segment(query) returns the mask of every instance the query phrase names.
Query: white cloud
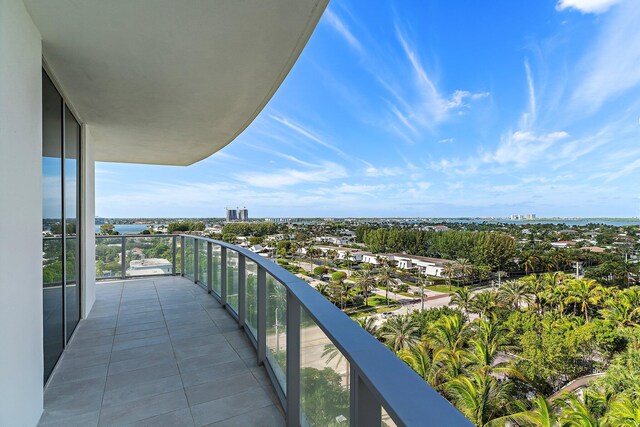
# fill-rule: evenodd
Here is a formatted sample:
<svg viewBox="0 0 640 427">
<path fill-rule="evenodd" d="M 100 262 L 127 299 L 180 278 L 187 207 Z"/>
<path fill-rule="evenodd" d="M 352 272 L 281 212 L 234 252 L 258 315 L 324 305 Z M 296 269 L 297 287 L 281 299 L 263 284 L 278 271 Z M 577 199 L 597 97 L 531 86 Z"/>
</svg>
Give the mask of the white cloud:
<svg viewBox="0 0 640 427">
<path fill-rule="evenodd" d="M 323 140 L 309 130 L 298 124 L 286 118 L 273 115 L 269 115 L 270 118 L 312 141 L 313 141 L 325 147 L 330 149 L 340 155 L 344 157 L 349 157 L 342 150 L 331 144 Z"/>
<path fill-rule="evenodd" d="M 490 95 L 488 92 L 471 93 L 471 92 L 463 90 L 456 90 L 451 96 L 446 104 L 448 110 L 452 109 L 461 108 L 468 108 L 471 106 L 463 101 L 467 98 L 472 100 L 476 100 L 484 98 Z"/>
<path fill-rule="evenodd" d="M 622 0 L 559 0 L 556 6 L 556 10 L 561 11 L 567 9 L 574 9 L 579 11 L 582 13 L 593 13 L 597 14 L 605 12 L 612 6 L 620 2 Z"/>
<path fill-rule="evenodd" d="M 350 46 L 359 52 L 363 51 L 362 45 L 340 18 L 330 9 L 332 8 L 327 8 L 324 14 L 325 22 L 331 26 L 337 33 L 341 35 Z"/>
<path fill-rule="evenodd" d="M 455 138 L 451 137 L 449 138 L 447 138 L 439 140 L 438 143 L 443 144 L 449 144 L 455 142 Z"/>
<path fill-rule="evenodd" d="M 385 167 L 379 168 L 365 162 L 367 166 L 365 170 L 365 175 L 371 177 L 379 177 L 388 176 L 386 177 L 397 176 L 403 173 L 402 168 Z"/>
<path fill-rule="evenodd" d="M 536 121 L 537 117 L 537 103 L 535 87 L 530 66 L 528 61 L 526 58 L 524 61 L 524 65 L 527 82 L 528 100 L 528 109 L 522 113 L 519 125 L 521 129 L 531 129 L 534 125 Z"/>
<path fill-rule="evenodd" d="M 556 142 L 569 136 L 568 132 L 560 131 L 544 134 L 537 134 L 527 131 L 517 131 L 503 138 L 500 145 L 494 153 L 486 154 L 483 158 L 483 162 L 496 162 L 500 164 L 513 163 L 523 166 L 532 161 L 539 158 L 544 152 Z"/>
<path fill-rule="evenodd" d="M 633 161 L 624 165 L 624 166 L 614 172 L 607 172 L 594 175 L 593 178 L 603 178 L 606 183 L 610 182 L 622 177 L 630 174 L 639 169 L 640 169 L 640 158 L 638 158 Z"/>
<path fill-rule="evenodd" d="M 396 25 L 396 37 L 411 67 L 415 78 L 414 83 L 415 87 L 411 94 L 413 103 L 401 96 L 399 90 L 382 79 L 378 79 L 382 85 L 393 97 L 399 101 L 400 107 L 390 103 L 391 112 L 404 126 L 415 132 L 415 124 L 428 128 L 447 119 L 452 111 L 471 107 L 467 101 L 475 101 L 489 96 L 488 92 L 473 93 L 465 90 L 456 90 L 449 96 L 443 95 L 427 72 L 415 49 L 398 25 Z"/>
<path fill-rule="evenodd" d="M 621 4 L 607 19 L 595 45 L 589 51 L 581 61 L 576 73 L 578 82 L 573 93 L 571 105 L 580 114 L 597 111 L 605 102 L 627 91 L 640 85 L 640 19 L 640 9 L 637 2 L 632 1 Z"/>
<path fill-rule="evenodd" d="M 248 171 L 234 175 L 234 178 L 249 185 L 261 188 L 280 188 L 294 185 L 302 183 L 310 183 L 327 182 L 331 180 L 343 178 L 347 177 L 348 175 L 344 167 L 333 162 L 323 161 L 320 165 L 315 165 L 307 170 L 287 169 L 266 173 L 259 173 Z"/>
</svg>

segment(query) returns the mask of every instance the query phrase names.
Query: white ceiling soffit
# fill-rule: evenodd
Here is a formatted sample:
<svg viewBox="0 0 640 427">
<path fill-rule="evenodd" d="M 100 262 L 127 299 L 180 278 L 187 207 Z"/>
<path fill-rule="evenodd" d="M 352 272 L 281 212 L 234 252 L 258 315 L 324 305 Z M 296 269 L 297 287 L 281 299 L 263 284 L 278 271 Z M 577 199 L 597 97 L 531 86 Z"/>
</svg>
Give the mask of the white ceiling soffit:
<svg viewBox="0 0 640 427">
<path fill-rule="evenodd" d="M 175 165 L 188 165 L 205 158 L 227 145 L 247 127 L 271 98 L 299 56 L 326 7 L 328 0 L 25 0 L 26 5 L 43 38 L 43 54 L 48 65 L 83 122 L 87 123 L 95 144 L 96 160 L 101 161 Z"/>
</svg>

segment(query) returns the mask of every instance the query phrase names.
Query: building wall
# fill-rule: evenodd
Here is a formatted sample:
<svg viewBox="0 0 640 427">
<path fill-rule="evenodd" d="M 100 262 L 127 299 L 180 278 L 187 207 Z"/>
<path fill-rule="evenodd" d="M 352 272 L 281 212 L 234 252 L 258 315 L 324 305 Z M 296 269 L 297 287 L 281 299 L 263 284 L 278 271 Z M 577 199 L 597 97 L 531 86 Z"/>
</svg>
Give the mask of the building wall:
<svg viewBox="0 0 640 427">
<path fill-rule="evenodd" d="M 2 347 L 0 354 L 0 426 L 35 426 L 41 416 L 43 405 L 42 278 L 42 165 L 42 141 L 41 38 L 21 0 L 0 0 L 0 233 L 2 240 L 0 255 L 0 340 Z"/>
<path fill-rule="evenodd" d="M 82 231 L 84 238 L 84 245 L 82 246 L 83 260 L 82 270 L 83 288 L 82 317 L 85 318 L 89 313 L 95 301 L 95 289 L 96 285 L 95 280 L 95 170 L 94 143 L 89 126 L 84 125 L 83 129 L 85 145 L 84 146 L 84 163 L 82 171 L 83 178 L 82 180 L 83 196 L 84 202 L 82 206 Z"/>
</svg>

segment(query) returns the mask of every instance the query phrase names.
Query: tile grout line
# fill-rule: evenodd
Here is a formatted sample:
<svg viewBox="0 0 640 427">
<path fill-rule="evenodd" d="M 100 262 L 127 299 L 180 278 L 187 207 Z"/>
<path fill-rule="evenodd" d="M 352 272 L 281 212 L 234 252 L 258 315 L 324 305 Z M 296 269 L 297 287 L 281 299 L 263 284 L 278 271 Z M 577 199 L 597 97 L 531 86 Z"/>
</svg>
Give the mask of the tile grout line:
<svg viewBox="0 0 640 427">
<path fill-rule="evenodd" d="M 156 293 L 162 314 L 163 320 L 167 329 L 167 332 L 171 346 L 174 358 L 182 386 L 182 390 L 185 397 L 193 425 L 195 426 L 195 420 L 191 411 L 191 406 L 188 398 L 186 394 L 186 391 L 182 377 L 182 374 L 176 353 L 175 354 L 175 349 L 173 345 L 173 342 L 165 316 L 164 311 L 163 305 L 159 297 L 157 286 L 154 280 L 153 282 L 154 288 Z"/>
<path fill-rule="evenodd" d="M 115 335 L 118 323 L 119 316 L 124 292 L 125 284 L 123 280 L 122 285 L 120 292 L 120 298 L 118 306 L 118 311 L 116 315 L 116 324 L 114 329 L 114 333 L 113 337 L 111 350 L 109 353 L 107 368 L 107 372 L 105 378 L 105 383 L 102 394 L 102 398 L 100 403 L 100 407 L 98 419 L 97 426 L 100 424 L 100 420 L 102 416 L 102 411 L 108 378 L 110 363 L 111 365 L 111 357 L 113 350 L 113 343 L 115 340 Z"/>
<path fill-rule="evenodd" d="M 255 366 L 261 369 L 265 370 L 265 368 L 258 365 L 249 366 L 246 360 L 241 357 L 241 356 L 232 344 L 228 340 L 224 332 L 220 331 L 225 340 L 238 356 L 240 360 L 248 370 L 260 388 L 269 395 L 270 400 L 272 400 L 271 394 L 276 392 L 271 384 L 266 387 L 262 384 L 260 380 L 252 370 L 251 368 Z M 272 401 L 269 405 L 273 405 L 280 414 L 286 419 L 283 409 L 279 405 Z M 215 319 L 212 318 L 211 315 L 202 304 L 199 300 L 198 302 L 205 311 L 213 323 L 217 326 Z M 226 310 L 212 295 L 208 294 L 220 307 L 222 310 Z M 246 336 L 246 330 L 238 324 L 238 330 L 243 332 Z M 228 312 L 226 314 L 230 319 L 236 321 Z M 253 350 L 256 350 L 251 342 L 249 344 Z M 263 409 L 265 407 L 261 407 L 253 410 Z M 249 336 L 244 338 L 250 340 Z M 233 416 L 227 419 L 233 418 Z M 241 392 L 236 394 L 241 394 Z"/>
</svg>

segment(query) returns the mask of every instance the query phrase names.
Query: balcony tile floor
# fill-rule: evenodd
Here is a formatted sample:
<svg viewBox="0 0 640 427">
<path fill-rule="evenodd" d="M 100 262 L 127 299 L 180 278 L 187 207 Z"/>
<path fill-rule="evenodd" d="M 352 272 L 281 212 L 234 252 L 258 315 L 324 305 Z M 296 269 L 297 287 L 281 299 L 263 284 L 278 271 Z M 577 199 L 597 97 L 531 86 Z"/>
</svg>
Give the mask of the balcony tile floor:
<svg viewBox="0 0 640 427">
<path fill-rule="evenodd" d="M 39 426 L 48 426 L 280 426 L 284 425 L 284 419 L 274 391 L 264 369 L 256 365 L 256 353 L 245 334 L 226 310 L 200 287 L 181 277 L 162 278 L 101 283 L 96 286 L 96 301 L 89 317 L 81 322 L 45 390 L 44 409 Z"/>
</svg>

